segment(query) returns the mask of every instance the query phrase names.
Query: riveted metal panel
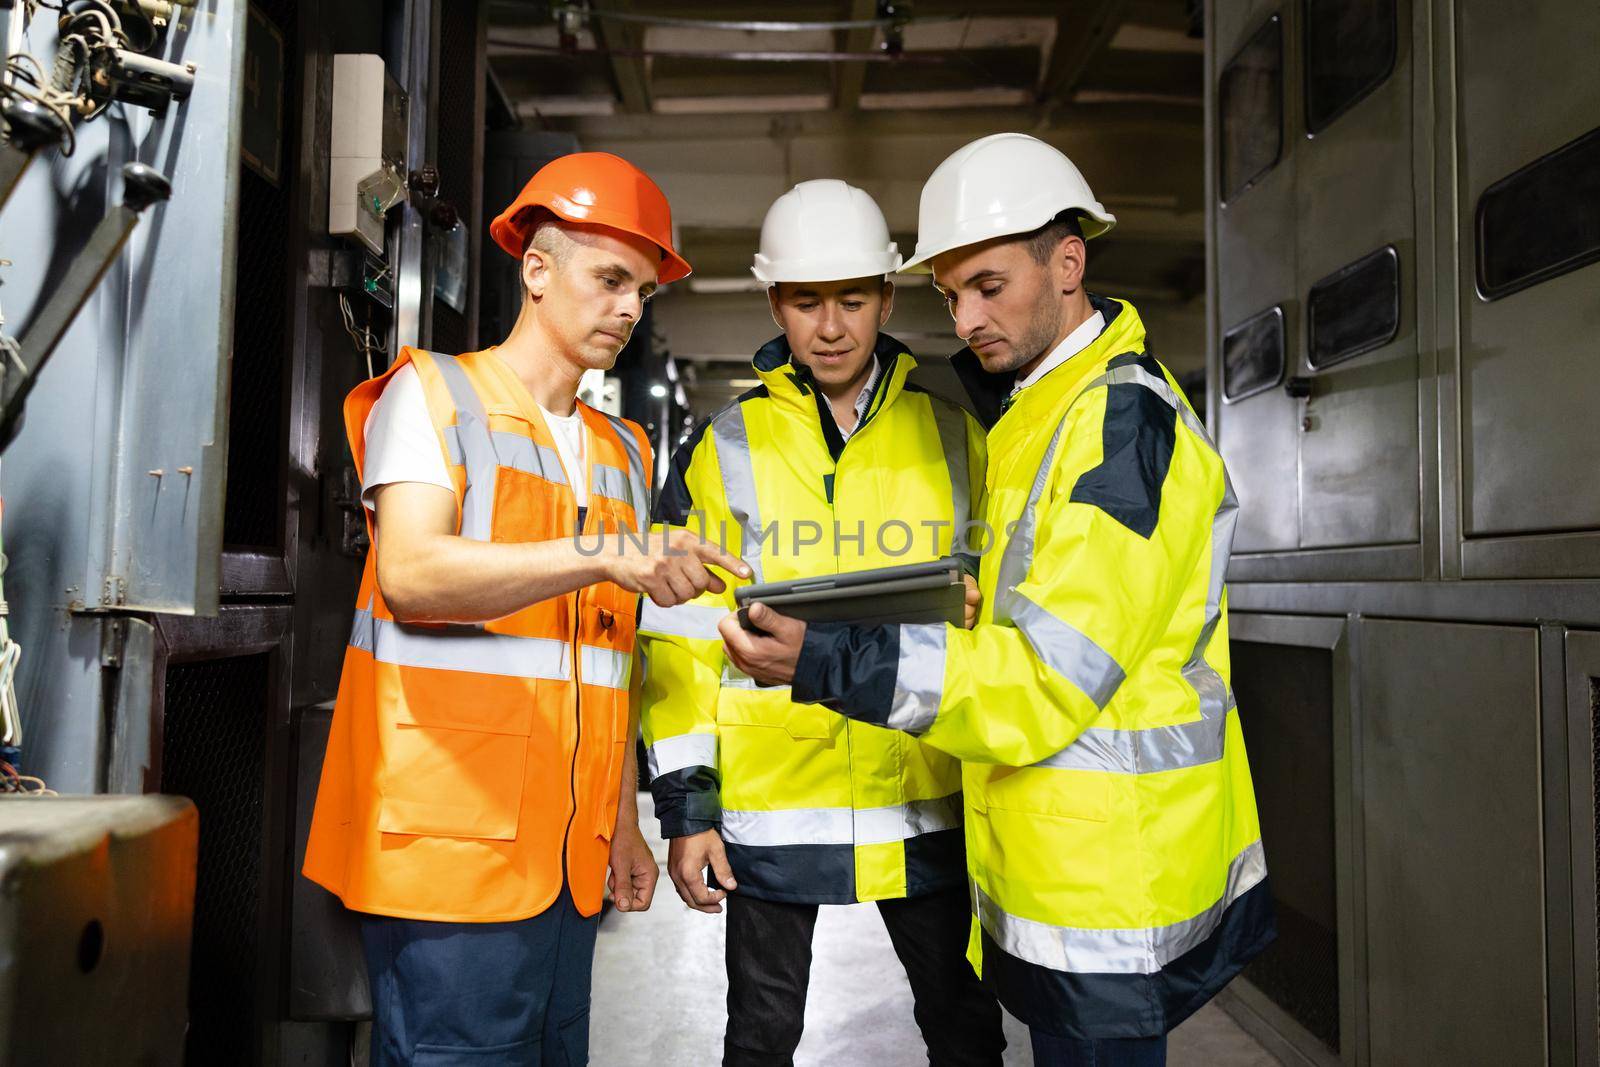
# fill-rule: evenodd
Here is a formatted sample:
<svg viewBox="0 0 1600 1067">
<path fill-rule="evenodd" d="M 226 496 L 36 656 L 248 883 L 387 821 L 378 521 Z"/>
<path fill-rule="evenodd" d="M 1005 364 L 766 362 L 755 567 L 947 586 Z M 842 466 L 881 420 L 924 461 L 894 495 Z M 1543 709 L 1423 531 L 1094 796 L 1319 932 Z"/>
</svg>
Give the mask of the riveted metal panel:
<svg viewBox="0 0 1600 1067">
<path fill-rule="evenodd" d="M 1461 134 L 1456 145 L 1459 198 L 1460 400 L 1463 532 L 1466 537 L 1600 528 L 1600 436 L 1592 431 L 1600 407 L 1600 264 L 1593 263 L 1489 302 L 1479 294 L 1474 270 L 1477 206 L 1486 188 L 1592 129 L 1600 122 L 1593 101 L 1600 98 L 1600 6 L 1572 3 L 1508 18 L 1505 6 L 1489 0 L 1458 0 L 1456 7 L 1456 88 Z M 1600 574 L 1599 541 L 1583 559 L 1574 559 L 1565 574 Z"/>
<path fill-rule="evenodd" d="M 1480 626 L 1367 619 L 1360 634 L 1361 788 L 1363 796 L 1370 1053 L 1373 1064 L 1467 1063 L 1532 1065 L 1546 1062 L 1546 974 L 1538 633 L 1533 627 Z"/>
</svg>

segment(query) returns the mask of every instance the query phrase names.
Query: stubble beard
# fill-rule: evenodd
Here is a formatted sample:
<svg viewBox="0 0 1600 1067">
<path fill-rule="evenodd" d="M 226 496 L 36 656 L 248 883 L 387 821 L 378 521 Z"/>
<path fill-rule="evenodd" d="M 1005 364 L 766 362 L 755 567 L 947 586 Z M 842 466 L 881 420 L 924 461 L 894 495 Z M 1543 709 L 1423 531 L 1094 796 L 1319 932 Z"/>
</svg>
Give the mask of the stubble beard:
<svg viewBox="0 0 1600 1067">
<path fill-rule="evenodd" d="M 1029 323 L 1026 332 L 1015 342 L 1009 345 L 1009 350 L 1005 357 L 991 365 L 986 363 L 985 370 L 995 373 L 1014 372 L 1045 355 L 1053 345 L 1060 334 L 1065 312 L 1057 303 L 1044 308 Z"/>
</svg>

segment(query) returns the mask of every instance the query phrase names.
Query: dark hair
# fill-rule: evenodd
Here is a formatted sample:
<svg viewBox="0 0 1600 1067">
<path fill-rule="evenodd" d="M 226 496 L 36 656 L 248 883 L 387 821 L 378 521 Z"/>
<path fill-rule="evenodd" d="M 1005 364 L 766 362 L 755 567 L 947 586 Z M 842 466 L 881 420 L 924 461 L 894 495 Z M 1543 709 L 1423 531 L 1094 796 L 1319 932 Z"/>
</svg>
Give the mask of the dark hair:
<svg viewBox="0 0 1600 1067">
<path fill-rule="evenodd" d="M 1062 240 L 1070 236 L 1084 239 L 1077 211 L 1069 208 L 1059 213 L 1041 227 L 1018 238 L 1025 242 L 1030 255 L 1040 266 L 1048 263 Z"/>
</svg>

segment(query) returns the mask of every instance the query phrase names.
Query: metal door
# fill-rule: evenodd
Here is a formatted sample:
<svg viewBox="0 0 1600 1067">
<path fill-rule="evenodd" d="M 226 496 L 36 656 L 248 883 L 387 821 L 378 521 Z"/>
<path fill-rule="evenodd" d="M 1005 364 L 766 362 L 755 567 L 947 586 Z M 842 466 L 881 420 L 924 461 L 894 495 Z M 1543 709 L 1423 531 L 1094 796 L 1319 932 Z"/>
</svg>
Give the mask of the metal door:
<svg viewBox="0 0 1600 1067">
<path fill-rule="evenodd" d="M 1371 1063 L 1379 1067 L 1428 1063 L 1533 1065 L 1546 1062 L 1546 972 L 1539 637 L 1534 627 L 1482 626 L 1366 619 L 1360 637 L 1361 766 Z"/>
<path fill-rule="evenodd" d="M 1587 4 L 1538 5 L 1509 18 L 1505 5 L 1488 0 L 1455 0 L 1455 13 L 1459 270 L 1460 340 L 1459 394 L 1462 562 L 1465 577 L 1592 576 L 1600 573 L 1600 537 L 1572 534 L 1600 529 L 1600 436 L 1591 431 L 1600 407 L 1600 263 L 1568 256 L 1566 270 L 1537 271 L 1538 243 L 1578 228 L 1585 214 L 1592 217 L 1596 166 L 1587 156 L 1550 156 L 1600 128 L 1600 61 L 1600 6 Z M 1523 225 L 1496 226 L 1496 209 L 1506 209 Z M 1529 534 L 1548 535 L 1519 545 L 1506 539 Z M 1592 221 L 1585 247 L 1600 248 Z"/>
<path fill-rule="evenodd" d="M 1213 430 L 1242 502 L 1234 550 L 1240 553 L 1278 551 L 1299 547 L 1299 523 L 1295 495 L 1282 489 L 1295 484 L 1298 461 L 1297 403 L 1283 392 L 1284 371 L 1260 373 L 1234 387 L 1223 338 L 1241 339 L 1257 317 L 1283 317 L 1284 360 L 1291 363 L 1296 315 L 1295 171 L 1297 147 L 1289 118 L 1299 91 L 1290 64 L 1297 16 L 1293 5 L 1257 3 L 1209 6 L 1216 82 L 1212 96 L 1212 152 L 1216 161 L 1208 176 L 1214 215 L 1214 303 L 1218 311 L 1213 347 L 1217 352 Z"/>
<path fill-rule="evenodd" d="M 1365 1008 L 1359 985 L 1360 932 L 1352 744 L 1355 727 L 1352 695 L 1353 665 L 1345 617 L 1234 614 L 1230 619 L 1232 679 L 1249 759 L 1278 919 L 1278 941 L 1244 971 L 1226 1006 L 1252 1031 L 1265 1024 L 1306 1058 L 1319 1063 L 1356 1063 Z"/>
<path fill-rule="evenodd" d="M 1413 112 L 1410 4 L 1404 0 L 1308 0 L 1300 9 L 1297 62 L 1304 106 L 1296 116 L 1295 267 L 1297 295 L 1304 301 L 1296 373 L 1311 378 L 1299 433 L 1300 548 L 1307 549 L 1418 542 L 1420 535 L 1419 455 L 1412 147 Z"/>
<path fill-rule="evenodd" d="M 1571 887 L 1574 1063 L 1600 1062 L 1600 879 L 1596 879 L 1600 869 L 1600 631 L 1571 631 L 1566 634 L 1566 705 L 1571 858 Z"/>
</svg>

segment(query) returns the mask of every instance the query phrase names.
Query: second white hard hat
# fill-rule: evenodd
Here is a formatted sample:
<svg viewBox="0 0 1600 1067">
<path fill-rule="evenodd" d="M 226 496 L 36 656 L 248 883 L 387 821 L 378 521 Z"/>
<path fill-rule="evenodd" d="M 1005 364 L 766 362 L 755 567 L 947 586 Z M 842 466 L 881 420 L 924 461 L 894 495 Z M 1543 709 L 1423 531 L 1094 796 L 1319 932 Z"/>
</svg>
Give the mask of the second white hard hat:
<svg viewBox="0 0 1600 1067">
<path fill-rule="evenodd" d="M 900 268 L 907 273 L 931 273 L 931 258 L 953 249 L 998 237 L 1025 234 L 1043 226 L 1064 210 L 1077 209 L 1085 239 L 1102 235 L 1115 224 L 1115 217 L 1097 201 L 1080 171 L 1061 151 L 1038 139 L 1022 133 L 999 133 L 982 138 L 959 149 L 938 166 L 923 186 L 919 208 L 918 239 L 914 256 Z"/>
<path fill-rule="evenodd" d="M 901 258 L 879 207 L 867 193 L 838 179 L 803 181 L 777 199 L 768 210 L 761 229 L 760 246 L 750 270 L 762 283 L 834 281 L 889 274 L 899 269 Z"/>
</svg>

